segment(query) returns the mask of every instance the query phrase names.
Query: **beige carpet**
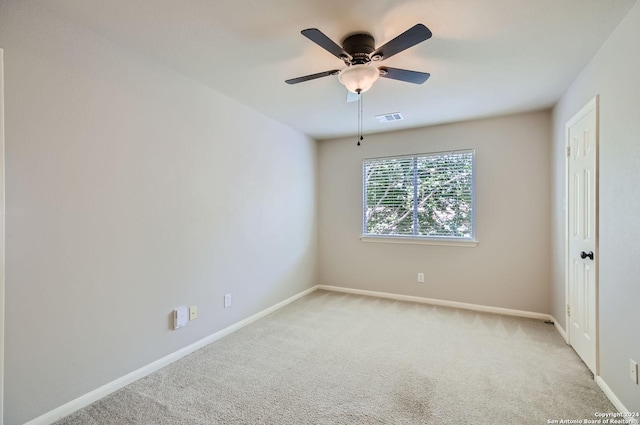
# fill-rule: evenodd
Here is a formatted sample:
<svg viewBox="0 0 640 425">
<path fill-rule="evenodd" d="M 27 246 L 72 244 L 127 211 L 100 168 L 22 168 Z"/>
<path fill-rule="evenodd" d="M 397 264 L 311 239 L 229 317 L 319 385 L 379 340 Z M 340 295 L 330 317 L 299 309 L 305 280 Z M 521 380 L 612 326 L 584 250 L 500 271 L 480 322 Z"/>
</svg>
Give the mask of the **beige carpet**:
<svg viewBox="0 0 640 425">
<path fill-rule="evenodd" d="M 321 291 L 317 291 L 60 421 L 58 425 L 130 424 L 547 424 L 548 419 L 594 419 L 594 412 L 615 412 L 614 408 L 594 382 L 590 372 L 552 326 L 539 321 L 418 304 Z"/>
</svg>

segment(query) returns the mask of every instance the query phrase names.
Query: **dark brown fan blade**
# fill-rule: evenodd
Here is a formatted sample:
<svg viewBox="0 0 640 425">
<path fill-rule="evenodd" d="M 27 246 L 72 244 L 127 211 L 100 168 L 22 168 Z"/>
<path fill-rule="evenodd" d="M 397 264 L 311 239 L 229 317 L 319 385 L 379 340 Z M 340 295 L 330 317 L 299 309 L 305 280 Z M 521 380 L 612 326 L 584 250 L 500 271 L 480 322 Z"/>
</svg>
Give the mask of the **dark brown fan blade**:
<svg viewBox="0 0 640 425">
<path fill-rule="evenodd" d="M 380 67 L 378 68 L 381 72 L 379 77 L 383 77 L 417 84 L 422 84 L 430 77 L 430 73 L 426 73 L 402 69 L 393 68 L 385 67 Z"/>
<path fill-rule="evenodd" d="M 294 84 L 319 78 L 338 74 L 340 70 L 329 70 L 331 71 L 327 71 L 309 75 L 291 79 L 284 81 L 288 84 Z"/>
<path fill-rule="evenodd" d="M 417 44 L 430 38 L 432 35 L 431 31 L 423 24 L 416 24 L 416 25 L 385 44 L 372 53 L 371 57 L 378 55 L 382 56 L 382 60 L 387 59 L 392 56 Z"/>
<path fill-rule="evenodd" d="M 349 56 L 343 49 L 323 33 L 319 30 L 315 28 L 301 30 L 301 34 L 317 44 L 338 58 L 342 59 Z"/>
</svg>

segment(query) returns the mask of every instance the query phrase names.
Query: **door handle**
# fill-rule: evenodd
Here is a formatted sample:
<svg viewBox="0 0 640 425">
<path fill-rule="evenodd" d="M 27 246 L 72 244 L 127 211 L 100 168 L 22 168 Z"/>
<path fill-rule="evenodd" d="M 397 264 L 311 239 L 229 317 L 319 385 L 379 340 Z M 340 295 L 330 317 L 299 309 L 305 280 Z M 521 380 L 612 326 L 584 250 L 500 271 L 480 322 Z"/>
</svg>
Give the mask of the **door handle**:
<svg viewBox="0 0 640 425">
<path fill-rule="evenodd" d="M 591 260 L 595 259 L 594 258 L 594 253 L 591 251 L 590 251 L 587 253 L 583 251 L 580 253 L 580 257 L 583 259 L 586 259 L 587 257 Z"/>
</svg>

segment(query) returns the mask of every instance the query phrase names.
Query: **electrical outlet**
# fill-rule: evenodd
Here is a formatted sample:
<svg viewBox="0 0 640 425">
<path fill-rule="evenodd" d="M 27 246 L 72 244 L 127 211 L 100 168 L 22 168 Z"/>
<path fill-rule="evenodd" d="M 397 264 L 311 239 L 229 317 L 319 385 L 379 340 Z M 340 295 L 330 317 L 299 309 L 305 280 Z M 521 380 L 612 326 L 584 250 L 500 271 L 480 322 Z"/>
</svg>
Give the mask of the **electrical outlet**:
<svg viewBox="0 0 640 425">
<path fill-rule="evenodd" d="M 231 306 L 231 294 L 226 294 L 224 297 L 224 307 L 227 308 Z"/>
<path fill-rule="evenodd" d="M 638 385 L 638 365 L 634 360 L 630 359 L 630 377 L 633 382 L 637 385 Z"/>
<path fill-rule="evenodd" d="M 189 309 L 189 320 L 191 321 L 197 319 L 197 306 L 191 306 Z"/>
<path fill-rule="evenodd" d="M 418 273 L 417 276 L 417 282 L 422 283 L 426 282 L 425 281 L 424 273 Z"/>
</svg>

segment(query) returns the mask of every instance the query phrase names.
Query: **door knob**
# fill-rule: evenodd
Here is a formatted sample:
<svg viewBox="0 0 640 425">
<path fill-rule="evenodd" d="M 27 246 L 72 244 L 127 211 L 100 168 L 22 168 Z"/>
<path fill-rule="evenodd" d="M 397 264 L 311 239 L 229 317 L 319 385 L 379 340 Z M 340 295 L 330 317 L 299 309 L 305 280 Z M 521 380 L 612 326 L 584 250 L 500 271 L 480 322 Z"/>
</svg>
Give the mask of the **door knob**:
<svg viewBox="0 0 640 425">
<path fill-rule="evenodd" d="M 583 259 L 587 258 L 587 257 L 592 260 L 594 259 L 594 253 L 591 251 L 587 253 L 583 251 L 580 253 L 580 257 Z"/>
</svg>

